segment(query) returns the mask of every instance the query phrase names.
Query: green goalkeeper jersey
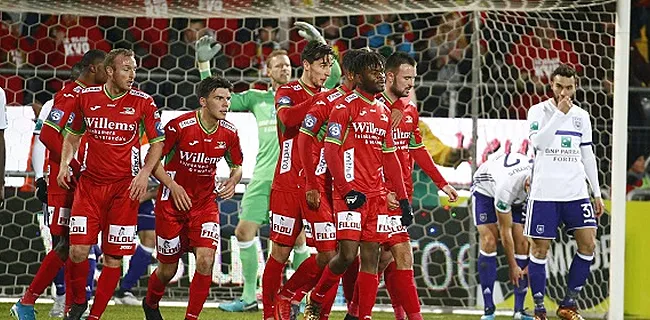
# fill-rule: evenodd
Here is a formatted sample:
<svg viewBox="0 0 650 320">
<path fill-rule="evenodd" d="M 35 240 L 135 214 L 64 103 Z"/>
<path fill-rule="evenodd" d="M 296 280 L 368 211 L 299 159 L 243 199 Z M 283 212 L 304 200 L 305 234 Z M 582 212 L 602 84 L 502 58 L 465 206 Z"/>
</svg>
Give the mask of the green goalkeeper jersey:
<svg viewBox="0 0 650 320">
<path fill-rule="evenodd" d="M 258 129 L 258 139 L 259 143 L 258 152 L 256 158 L 256 163 L 253 174 L 253 178 L 257 180 L 273 180 L 274 171 L 279 154 L 279 148 L 277 136 L 276 121 L 276 113 L 274 105 L 274 91 L 270 89 L 266 91 L 252 89 L 239 93 L 232 93 L 231 100 L 230 111 L 250 111 L 255 116 Z"/>
</svg>

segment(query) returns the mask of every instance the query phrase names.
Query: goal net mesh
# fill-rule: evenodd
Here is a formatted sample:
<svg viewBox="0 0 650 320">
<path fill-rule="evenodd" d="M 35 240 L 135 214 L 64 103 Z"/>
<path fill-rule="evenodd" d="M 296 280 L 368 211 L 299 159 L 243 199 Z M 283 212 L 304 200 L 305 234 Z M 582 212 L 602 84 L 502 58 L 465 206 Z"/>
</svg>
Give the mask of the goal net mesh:
<svg viewBox="0 0 650 320">
<path fill-rule="evenodd" d="M 334 48 L 338 59 L 349 49 L 369 47 L 389 56 L 394 50 L 406 51 L 418 60 L 416 94 L 425 142 L 444 176 L 458 189 L 469 190 L 473 165 L 480 165 L 491 152 L 531 152 L 526 139 L 526 110 L 534 104 L 550 97 L 549 74 L 561 63 L 573 64 L 580 76 L 576 102 L 591 114 L 602 189 L 608 190 L 610 181 L 612 94 L 614 42 L 615 1 L 479 1 L 291 0 L 269 1 L 245 0 L 196 0 L 78 1 L 18 1 L 1 3 L 0 52 L 0 85 L 6 92 L 9 116 L 7 166 L 14 178 L 8 181 L 6 212 L 0 215 L 0 296 L 19 296 L 31 281 L 45 253 L 39 222 L 40 202 L 33 196 L 32 179 L 23 177 L 31 169 L 27 163 L 35 109 L 52 97 L 67 80 L 70 68 L 88 49 L 134 48 L 139 64 L 137 87 L 152 95 L 164 112 L 195 109 L 198 103 L 193 91 L 200 78 L 195 66 L 193 42 L 203 35 L 212 35 L 224 48 L 212 62 L 213 73 L 229 77 L 238 92 L 251 88 L 266 89 L 269 85 L 264 66 L 265 57 L 274 49 L 286 49 L 295 68 L 294 76 L 299 75 L 300 53 L 305 44 L 292 24 L 300 19 L 315 24 Z M 409 228 L 415 257 L 415 276 L 421 301 L 425 306 L 474 308 L 481 305 L 476 268 L 477 238 L 465 191 L 461 203 L 449 206 L 429 178 L 416 168 L 414 202 L 415 224 Z M 240 295 L 242 276 L 234 235 L 242 193 L 220 204 L 222 228 L 221 252 L 211 298 L 230 299 Z M 607 311 L 609 254 L 609 217 L 600 218 L 595 263 L 579 302 L 580 307 L 599 315 Z M 577 244 L 563 234 L 552 246 L 548 267 L 548 300 L 551 305 L 563 297 L 566 277 Z M 506 261 L 500 257 L 495 297 L 501 309 L 511 308 L 513 299 Z M 167 292 L 173 298 L 186 299 L 193 262 L 185 256 L 186 272 Z M 259 238 L 266 256 L 268 228 L 264 227 Z M 146 289 L 146 276 L 134 290 L 141 296 Z M 378 303 L 390 303 L 383 288 L 378 296 Z M 247 121 L 251 135 L 257 135 L 252 116 Z"/>
</svg>

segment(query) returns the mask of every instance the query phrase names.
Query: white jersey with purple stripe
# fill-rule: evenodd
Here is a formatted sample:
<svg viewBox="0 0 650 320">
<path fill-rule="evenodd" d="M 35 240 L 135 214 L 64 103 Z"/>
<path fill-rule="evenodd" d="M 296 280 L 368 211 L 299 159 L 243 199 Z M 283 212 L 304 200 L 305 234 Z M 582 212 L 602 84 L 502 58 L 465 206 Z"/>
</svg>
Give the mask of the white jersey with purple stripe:
<svg viewBox="0 0 650 320">
<path fill-rule="evenodd" d="M 535 155 L 531 187 L 529 198 L 533 200 L 552 201 L 569 201 L 588 198 L 587 175 L 583 161 L 583 155 L 581 147 L 586 146 L 592 147 L 592 129 L 589 113 L 575 104 L 566 115 L 559 111 L 554 104 L 552 98 L 531 107 L 528 112 L 529 138 L 538 140 L 537 145 L 533 144 Z"/>
<path fill-rule="evenodd" d="M 500 213 L 510 212 L 512 205 L 522 204 L 526 200 L 525 183 L 525 179 L 530 175 L 532 164 L 532 159 L 525 155 L 517 153 L 508 153 L 499 155 L 491 158 L 480 166 L 474 174 L 473 179 L 472 191 L 477 192 L 494 199 L 494 205 Z"/>
</svg>

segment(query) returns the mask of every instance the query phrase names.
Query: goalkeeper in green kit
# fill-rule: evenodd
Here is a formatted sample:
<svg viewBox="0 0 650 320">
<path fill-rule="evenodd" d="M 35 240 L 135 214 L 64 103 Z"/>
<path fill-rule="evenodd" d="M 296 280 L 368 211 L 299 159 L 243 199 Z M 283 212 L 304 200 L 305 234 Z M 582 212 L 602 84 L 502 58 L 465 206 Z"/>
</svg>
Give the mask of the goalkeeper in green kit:
<svg viewBox="0 0 650 320">
<path fill-rule="evenodd" d="M 267 74 L 272 82 L 268 91 L 252 89 L 239 93 L 232 94 L 230 104 L 230 111 L 249 111 L 253 113 L 257 122 L 259 147 L 252 179 L 248 185 L 241 203 L 241 211 L 235 233 L 240 251 L 240 257 L 244 282 L 243 293 L 241 299 L 228 303 L 223 303 L 218 306 L 222 310 L 232 312 L 239 312 L 258 311 L 258 307 L 256 295 L 258 266 L 257 243 L 254 239 L 261 225 L 269 223 L 269 201 L 272 181 L 279 154 L 279 147 L 277 135 L 276 114 L 274 96 L 277 88 L 289 82 L 292 74 L 292 68 L 286 50 L 275 50 L 266 59 Z M 201 79 L 211 76 L 210 67 L 210 61 L 223 47 L 207 35 L 196 41 L 196 58 L 198 63 Z M 304 233 L 297 241 L 294 251 L 294 257 L 292 266 L 295 270 L 311 254 L 305 243 Z M 295 26 L 300 29 L 299 34 L 308 40 L 315 40 L 325 42 L 323 38 L 313 26 L 304 22 L 296 22 Z M 338 85 L 341 73 L 339 65 L 335 62 L 332 68 L 330 77 L 324 85 L 328 88 L 332 88 Z"/>
</svg>

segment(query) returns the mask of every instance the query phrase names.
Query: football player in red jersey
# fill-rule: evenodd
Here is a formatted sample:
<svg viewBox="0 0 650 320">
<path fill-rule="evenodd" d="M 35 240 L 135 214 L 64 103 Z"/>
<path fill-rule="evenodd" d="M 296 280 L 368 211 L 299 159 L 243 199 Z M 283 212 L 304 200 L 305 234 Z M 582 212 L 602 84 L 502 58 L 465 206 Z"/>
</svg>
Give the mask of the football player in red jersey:
<svg viewBox="0 0 650 320">
<path fill-rule="evenodd" d="M 212 272 L 216 249 L 220 240 L 219 212 L 216 200 L 217 192 L 221 199 L 230 199 L 234 194 L 235 188 L 242 176 L 241 166 L 243 158 L 237 131 L 233 124 L 225 120 L 230 101 L 232 86 L 228 80 L 220 77 L 210 77 L 201 81 L 197 92 L 201 109 L 195 112 L 187 113 L 167 123 L 163 155 L 167 156 L 165 166 L 156 169 L 155 176 L 166 186 L 160 190 L 157 198 L 156 217 L 157 257 L 160 263 L 156 270 L 149 279 L 147 295 L 142 305 L 147 320 L 162 320 L 158 304 L 164 293 L 166 285 L 176 273 L 178 262 L 184 252 L 192 249 L 196 257 L 197 268 L 189 288 L 189 300 L 185 319 L 198 319 L 212 282 Z M 229 179 L 222 184 L 215 179 L 217 162 L 222 158 L 226 160 L 231 169 Z"/>
<path fill-rule="evenodd" d="M 413 161 L 415 161 L 432 180 L 438 188 L 447 194 L 452 202 L 456 201 L 458 195 L 455 189 L 447 183 L 438 170 L 423 143 L 418 127 L 419 117 L 417 106 L 409 98 L 416 75 L 416 61 L 405 52 L 396 52 L 389 57 L 386 62 L 386 89 L 377 98 L 383 102 L 393 111 L 398 110 L 402 116 L 393 118 L 393 139 L 396 146 L 407 193 L 411 200 L 413 192 L 413 184 L 412 179 Z M 413 274 L 413 255 L 411 250 L 410 239 L 407 229 L 399 223 L 401 212 L 395 208 L 390 208 L 389 215 L 389 225 L 391 229 L 388 239 L 383 245 L 384 249 L 380 262 L 379 271 L 384 270 L 384 279 L 394 308 L 396 319 L 421 319 L 419 300 Z M 354 302 L 349 310 L 351 316 L 355 317 L 358 310 Z M 388 189 L 392 191 L 396 189 L 389 185 Z"/>
<path fill-rule="evenodd" d="M 85 149 L 81 157 L 81 175 L 75 191 L 75 201 L 72 207 L 70 222 L 70 260 L 71 288 L 74 298 L 73 304 L 66 319 L 79 319 L 87 307 L 85 285 L 88 268 L 88 255 L 90 247 L 97 242 L 98 233 L 102 232 L 102 247 L 104 254 L 104 267 L 99 279 L 94 302 L 89 319 L 99 319 L 112 295 L 121 275 L 122 256 L 134 254 L 139 198 L 145 193 L 151 172 L 159 162 L 164 134 L 155 102 L 148 94 L 132 88 L 135 77 L 136 65 L 133 51 L 125 49 L 114 49 L 107 54 L 104 63 L 108 78 L 106 85 L 85 88 L 80 93 L 66 128 L 67 134 L 62 145 L 61 167 L 67 168 L 80 145 L 81 139 L 85 133 Z M 140 144 L 139 133 L 142 124 L 151 146 L 144 163 L 140 168 Z M 56 180 L 62 188 L 70 188 L 70 174 L 68 170 L 60 170 Z"/>
<path fill-rule="evenodd" d="M 303 73 L 301 78 L 279 87 L 275 95 L 275 101 L 277 112 L 278 137 L 280 146 L 280 153 L 275 172 L 270 198 L 271 224 L 270 239 L 273 244 L 263 275 L 262 282 L 264 312 L 264 319 L 273 319 L 275 299 L 282 282 L 282 273 L 286 262 L 293 247 L 297 237 L 303 228 L 301 208 L 300 179 L 305 180 L 298 175 L 302 168 L 298 154 L 296 139 L 298 135 L 301 123 L 312 104 L 312 97 L 321 92 L 323 85 L 329 76 L 333 61 L 332 49 L 328 45 L 315 41 L 310 41 L 302 53 Z"/>
<path fill-rule="evenodd" d="M 356 89 L 337 104 L 330 114 L 325 145 L 325 158 L 334 180 L 333 207 L 336 221 L 339 250 L 336 256 L 328 263 L 317 285 L 310 295 L 310 302 L 305 310 L 305 319 L 314 320 L 319 319 L 326 292 L 337 285 L 343 273 L 356 257 L 359 247 L 361 252 L 361 264 L 357 282 L 367 293 L 360 297 L 359 312 L 360 318 L 365 319 L 370 317 L 375 301 L 378 284 L 377 270 L 379 255 L 379 246 L 388 238 L 388 204 L 384 178 L 397 188 L 399 202 L 390 203 L 391 206 L 399 206 L 402 211 L 402 223 L 407 226 L 412 220 L 412 211 L 402 179 L 399 161 L 396 155 L 391 133 L 390 110 L 382 103 L 375 100 L 375 95 L 384 90 L 385 84 L 384 64 L 383 57 L 376 52 L 360 53 L 354 60 L 351 70 L 355 75 Z"/>
<path fill-rule="evenodd" d="M 302 263 L 291 278 L 283 285 L 276 301 L 276 313 L 280 319 L 295 319 L 299 310 L 299 304 L 305 294 L 315 286 L 325 266 L 336 253 L 337 244 L 335 223 L 332 214 L 332 192 L 331 177 L 323 156 L 323 142 L 324 136 L 321 132 L 326 129 L 329 116 L 337 101 L 353 90 L 355 86 L 353 75 L 348 71 L 354 59 L 362 50 L 349 50 L 343 58 L 342 63 L 344 75 L 344 81 L 341 86 L 327 91 L 319 95 L 307 113 L 301 127 L 297 140 L 300 160 L 303 166 L 301 186 L 305 191 L 305 201 L 301 201 L 303 208 L 303 224 L 308 235 L 307 240 L 308 246 L 317 248 L 318 254 L 310 257 Z M 326 303 L 321 318 L 327 319 L 331 306 Z M 333 302 L 337 291 L 332 289 L 329 301 Z"/>
<path fill-rule="evenodd" d="M 86 87 L 105 83 L 107 75 L 103 64 L 106 53 L 99 50 L 91 50 L 86 52 L 80 62 L 81 73 L 75 81 L 69 83 L 60 91 L 54 95 L 54 104 L 41 130 L 40 139 L 50 152 L 47 200 L 47 209 L 50 232 L 52 236 L 53 248 L 44 259 L 30 286 L 18 303 L 12 309 L 12 314 L 22 320 L 26 313 L 34 314 L 33 305 L 36 300 L 50 285 L 54 278 L 68 258 L 69 241 L 68 236 L 68 225 L 73 199 L 74 189 L 67 190 L 59 187 L 56 181 L 59 169 L 63 139 L 62 129 L 68 120 L 78 94 Z M 70 164 L 71 169 L 78 173 L 80 169 L 79 162 L 73 159 Z"/>
</svg>

